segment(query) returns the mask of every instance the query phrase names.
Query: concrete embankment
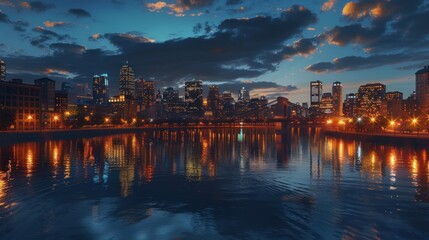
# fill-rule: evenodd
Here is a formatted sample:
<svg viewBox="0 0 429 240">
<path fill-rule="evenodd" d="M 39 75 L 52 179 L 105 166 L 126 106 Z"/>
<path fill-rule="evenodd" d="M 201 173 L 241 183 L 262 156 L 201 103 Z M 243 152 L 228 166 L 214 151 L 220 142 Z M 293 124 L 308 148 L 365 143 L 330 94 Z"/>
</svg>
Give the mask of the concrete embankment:
<svg viewBox="0 0 429 240">
<path fill-rule="evenodd" d="M 429 144 L 429 134 L 425 132 L 426 133 L 412 133 L 408 134 L 404 133 L 399 133 L 377 132 L 374 133 L 370 132 L 363 132 L 345 131 L 329 129 L 322 129 L 322 131 L 325 135 L 344 138 L 347 139 L 354 139 L 366 141 L 375 141 L 379 142 L 381 141 L 385 142 L 406 143 L 410 143 Z"/>
</svg>

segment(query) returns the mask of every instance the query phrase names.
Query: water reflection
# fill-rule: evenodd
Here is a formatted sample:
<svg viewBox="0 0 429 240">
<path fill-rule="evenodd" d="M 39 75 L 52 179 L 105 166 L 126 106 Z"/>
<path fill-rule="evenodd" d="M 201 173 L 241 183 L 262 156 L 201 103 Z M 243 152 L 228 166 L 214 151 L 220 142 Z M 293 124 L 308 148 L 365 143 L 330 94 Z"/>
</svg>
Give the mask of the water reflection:
<svg viewBox="0 0 429 240">
<path fill-rule="evenodd" d="M 137 133 L 71 140 L 21 143 L 0 147 L 0 213 L 5 221 L 0 226 L 0 234 L 19 238 L 19 230 L 12 224 L 17 221 L 30 221 L 25 214 L 29 209 L 37 217 L 42 217 L 41 226 L 28 227 L 42 237 L 62 233 L 72 234 L 82 223 L 86 224 L 76 236 L 92 238 L 94 233 L 109 237 L 116 237 L 101 231 L 104 227 L 124 236 L 118 238 L 145 236 L 191 238 L 209 233 L 210 237 L 255 238 L 383 238 L 394 232 L 400 237 L 412 230 L 416 239 L 422 236 L 428 231 L 423 226 L 429 224 L 429 165 L 426 147 L 379 144 L 334 138 L 321 135 L 320 130 L 312 128 L 296 128 L 281 132 L 268 128 L 233 128 L 229 129 L 188 129 L 144 131 Z M 139 227 L 159 228 L 162 221 L 169 224 L 169 230 L 143 232 Z M 125 234 L 118 226 L 131 231 L 136 231 L 136 235 Z M 63 217 L 63 225 L 55 221 Z M 172 219 L 185 222 L 175 224 Z M 112 222 L 117 222 L 117 226 L 112 226 Z"/>
</svg>

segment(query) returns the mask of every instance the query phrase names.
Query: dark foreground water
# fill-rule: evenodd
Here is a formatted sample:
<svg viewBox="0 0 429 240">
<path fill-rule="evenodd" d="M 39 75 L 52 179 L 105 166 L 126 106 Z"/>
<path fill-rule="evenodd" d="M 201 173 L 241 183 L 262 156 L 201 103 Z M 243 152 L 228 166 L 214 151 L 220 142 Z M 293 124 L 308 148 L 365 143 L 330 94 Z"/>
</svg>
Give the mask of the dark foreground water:
<svg viewBox="0 0 429 240">
<path fill-rule="evenodd" d="M 21 143 L 0 147 L 0 239 L 429 239 L 429 148 L 400 144 L 394 145 L 346 140 L 321 136 L 317 130 L 295 129 L 281 135 L 270 128 L 248 129 L 175 130 L 159 130 L 103 137 Z"/>
</svg>

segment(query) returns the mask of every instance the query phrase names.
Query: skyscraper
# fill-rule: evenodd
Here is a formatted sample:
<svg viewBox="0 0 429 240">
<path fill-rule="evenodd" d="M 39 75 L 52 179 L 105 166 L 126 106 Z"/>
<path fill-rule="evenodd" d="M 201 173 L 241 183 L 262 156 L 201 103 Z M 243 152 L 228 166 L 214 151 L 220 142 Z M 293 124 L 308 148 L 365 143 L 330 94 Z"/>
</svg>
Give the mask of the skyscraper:
<svg viewBox="0 0 429 240">
<path fill-rule="evenodd" d="M 320 107 L 321 99 L 323 91 L 323 86 L 322 82 L 318 80 L 319 81 L 314 81 L 310 82 L 310 98 L 311 96 L 310 103 L 312 108 L 318 108 Z"/>
<path fill-rule="evenodd" d="M 357 116 L 358 111 L 357 104 L 357 98 L 355 94 L 353 93 L 351 93 L 346 95 L 346 99 L 344 100 L 343 113 L 346 117 L 353 117 Z"/>
<path fill-rule="evenodd" d="M 165 89 L 163 93 L 163 102 L 168 103 L 172 103 L 177 102 L 179 98 L 179 94 L 178 91 L 175 90 L 171 87 L 169 87 Z"/>
<path fill-rule="evenodd" d="M 198 81 L 194 81 L 186 82 L 185 85 L 185 101 L 187 105 L 187 110 L 191 113 L 195 113 L 199 114 L 202 112 L 203 98 L 203 91 L 202 82 L 203 81 L 199 80 Z"/>
<path fill-rule="evenodd" d="M 334 102 L 332 94 L 328 92 L 329 93 L 323 93 L 321 100 L 320 106 L 320 110 L 328 114 L 332 114 L 334 110 Z"/>
<path fill-rule="evenodd" d="M 422 113 L 429 114 L 429 66 L 425 66 L 424 68 L 420 70 L 415 73 L 416 77 L 416 97 L 418 106 L 421 112 Z"/>
<path fill-rule="evenodd" d="M 134 71 L 132 67 L 129 65 L 127 60 L 126 64 L 121 67 L 120 71 L 119 90 L 119 94 L 122 95 L 127 96 L 131 96 L 133 97 L 135 93 Z"/>
<path fill-rule="evenodd" d="M 4 61 L 5 60 L 0 59 L 0 81 L 6 81 L 6 65 Z"/>
<path fill-rule="evenodd" d="M 245 87 L 241 87 L 243 88 L 239 91 L 238 100 L 241 101 L 248 101 L 250 100 L 250 96 L 249 91 L 246 90 Z"/>
<path fill-rule="evenodd" d="M 339 116 L 343 115 L 343 109 L 342 90 L 342 86 L 341 82 L 337 82 L 334 82 L 332 87 L 333 103 L 333 114 Z"/>
<path fill-rule="evenodd" d="M 386 90 L 386 86 L 382 84 L 378 83 L 371 84 L 361 85 L 358 90 L 357 99 L 359 111 L 359 114 L 363 116 L 372 117 L 380 115 L 382 110 L 382 104 L 385 99 Z"/>
<path fill-rule="evenodd" d="M 93 102 L 95 106 L 100 106 L 107 107 L 108 105 L 109 95 L 109 91 L 108 74 L 102 74 L 100 75 L 95 75 L 93 78 Z"/>
<path fill-rule="evenodd" d="M 209 91 L 207 99 L 207 102 L 208 108 L 212 113 L 214 117 L 218 117 L 220 108 L 220 96 L 219 89 L 217 85 L 213 85 L 209 87 Z"/>
</svg>

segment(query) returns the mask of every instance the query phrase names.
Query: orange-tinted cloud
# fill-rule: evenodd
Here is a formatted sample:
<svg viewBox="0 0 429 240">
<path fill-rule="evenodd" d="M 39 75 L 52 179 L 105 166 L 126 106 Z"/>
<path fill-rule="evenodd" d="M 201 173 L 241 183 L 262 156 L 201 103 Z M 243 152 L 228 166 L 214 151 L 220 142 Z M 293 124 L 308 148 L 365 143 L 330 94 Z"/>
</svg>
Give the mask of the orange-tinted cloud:
<svg viewBox="0 0 429 240">
<path fill-rule="evenodd" d="M 329 0 L 325 2 L 322 6 L 321 10 L 324 11 L 328 11 L 332 9 L 334 7 L 336 0 Z"/>
<path fill-rule="evenodd" d="M 156 12 L 154 11 L 159 11 L 166 7 L 167 7 L 167 3 L 162 1 L 157 1 L 159 2 L 151 3 L 146 3 L 146 7 L 150 10 L 148 11 Z"/>
<path fill-rule="evenodd" d="M 47 27 L 55 27 L 62 26 L 66 24 L 65 22 L 54 22 L 47 20 L 48 21 L 44 21 L 44 25 Z"/>
<path fill-rule="evenodd" d="M 21 7 L 26 8 L 31 8 L 30 4 L 27 2 L 21 2 L 20 5 Z"/>
</svg>

